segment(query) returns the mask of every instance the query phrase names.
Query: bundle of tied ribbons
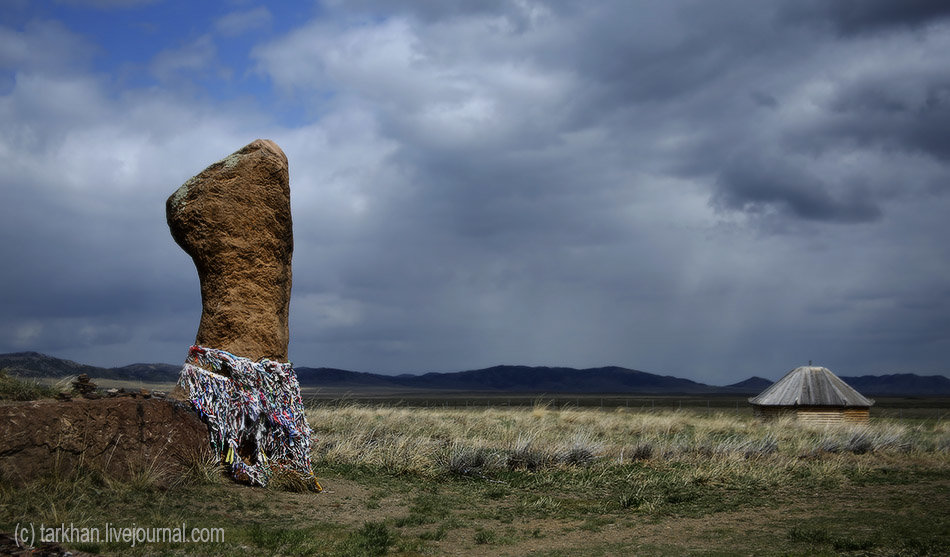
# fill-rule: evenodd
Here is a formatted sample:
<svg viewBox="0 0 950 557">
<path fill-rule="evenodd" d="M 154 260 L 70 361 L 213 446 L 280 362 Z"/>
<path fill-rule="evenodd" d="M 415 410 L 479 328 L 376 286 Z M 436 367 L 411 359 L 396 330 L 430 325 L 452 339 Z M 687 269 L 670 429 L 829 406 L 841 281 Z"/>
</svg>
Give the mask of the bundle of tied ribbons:
<svg viewBox="0 0 950 557">
<path fill-rule="evenodd" d="M 225 351 L 195 345 L 191 347 L 179 378 L 179 384 L 209 427 L 212 446 L 222 458 L 234 479 L 254 485 L 266 486 L 275 472 L 282 471 L 295 475 L 306 482 L 309 488 L 318 491 L 322 489 L 313 474 L 310 456 L 312 431 L 306 421 L 298 380 L 291 364 L 262 359 L 258 363 Z"/>
</svg>

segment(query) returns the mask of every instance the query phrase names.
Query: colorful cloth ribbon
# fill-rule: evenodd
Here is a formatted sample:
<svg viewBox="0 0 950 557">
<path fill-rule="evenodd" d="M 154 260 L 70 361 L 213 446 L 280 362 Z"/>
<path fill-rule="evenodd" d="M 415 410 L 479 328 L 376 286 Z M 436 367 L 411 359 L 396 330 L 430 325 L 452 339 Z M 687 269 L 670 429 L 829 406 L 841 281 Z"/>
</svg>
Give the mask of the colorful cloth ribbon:
<svg viewBox="0 0 950 557">
<path fill-rule="evenodd" d="M 195 345 L 191 347 L 178 381 L 209 428 L 212 446 L 222 458 L 235 480 L 265 487 L 278 468 L 298 475 L 318 491 L 322 489 L 313 474 L 310 456 L 312 432 L 306 420 L 299 384 L 291 363 L 276 362 L 266 359 L 256 362 L 219 350 Z"/>
</svg>

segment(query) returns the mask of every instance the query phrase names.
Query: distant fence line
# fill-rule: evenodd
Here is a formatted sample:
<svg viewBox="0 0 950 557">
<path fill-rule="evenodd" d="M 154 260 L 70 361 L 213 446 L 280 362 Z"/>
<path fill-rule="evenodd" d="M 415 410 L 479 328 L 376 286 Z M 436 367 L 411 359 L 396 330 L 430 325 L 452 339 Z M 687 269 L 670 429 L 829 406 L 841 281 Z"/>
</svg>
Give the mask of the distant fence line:
<svg viewBox="0 0 950 557">
<path fill-rule="evenodd" d="M 617 396 L 600 396 L 518 395 L 514 396 L 472 395 L 432 396 L 418 395 L 402 397 L 396 396 L 344 395 L 305 396 L 308 405 L 321 406 L 338 406 L 359 405 L 413 408 L 515 408 L 546 407 L 557 410 L 572 409 L 597 409 L 610 410 L 627 409 L 638 412 L 671 411 L 687 411 L 693 413 L 733 413 L 739 415 L 752 415 L 752 408 L 745 397 L 725 397 L 711 398 L 663 396 L 650 397 L 638 396 L 625 397 Z M 871 407 L 871 418 L 924 419 L 943 420 L 950 416 L 950 398 L 943 397 L 930 400 L 921 400 L 919 405 L 905 402 L 901 404 L 886 403 Z"/>
<path fill-rule="evenodd" d="M 410 408 L 518 408 L 541 406 L 563 411 L 570 408 L 616 410 L 621 408 L 639 412 L 667 411 L 687 411 L 693 413 L 719 413 L 752 414 L 752 408 L 746 397 L 730 397 L 708 398 L 664 396 L 653 397 L 583 396 L 530 396 L 526 395 L 505 397 L 485 395 L 461 396 L 457 395 L 444 397 L 419 395 L 405 397 L 389 396 L 343 395 L 305 396 L 308 405 L 324 407 L 358 405 Z M 887 404 L 871 407 L 871 417 L 905 419 L 933 419 L 940 421 L 950 416 L 950 398 L 942 398 L 929 401 L 920 401 L 920 405 L 901 405 Z"/>
</svg>

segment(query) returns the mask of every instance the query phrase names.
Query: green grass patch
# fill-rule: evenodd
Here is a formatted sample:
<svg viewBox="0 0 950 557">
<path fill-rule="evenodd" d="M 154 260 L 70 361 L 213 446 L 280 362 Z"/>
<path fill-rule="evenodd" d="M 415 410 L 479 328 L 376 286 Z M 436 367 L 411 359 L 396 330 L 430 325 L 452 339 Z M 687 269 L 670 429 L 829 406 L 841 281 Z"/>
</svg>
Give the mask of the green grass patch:
<svg viewBox="0 0 950 557">
<path fill-rule="evenodd" d="M 474 542 L 479 545 L 490 545 L 496 543 L 498 536 L 494 531 L 486 529 L 480 528 L 475 531 L 474 537 Z"/>
<path fill-rule="evenodd" d="M 434 493 L 420 493 L 414 499 L 410 506 L 408 515 L 395 521 L 396 527 L 415 526 L 435 523 L 440 521 L 450 510 L 450 502 L 447 497 Z"/>
<path fill-rule="evenodd" d="M 396 543 L 396 537 L 383 522 L 367 522 L 358 530 L 350 534 L 336 549 L 336 554 L 342 556 L 364 556 L 369 557 L 386 555 L 390 547 Z"/>
<path fill-rule="evenodd" d="M 0 400 L 23 401 L 29 401 L 47 398 L 52 398 L 60 393 L 60 389 L 31 380 L 27 379 L 23 379 L 8 375 L 5 370 L 0 370 Z"/>
</svg>

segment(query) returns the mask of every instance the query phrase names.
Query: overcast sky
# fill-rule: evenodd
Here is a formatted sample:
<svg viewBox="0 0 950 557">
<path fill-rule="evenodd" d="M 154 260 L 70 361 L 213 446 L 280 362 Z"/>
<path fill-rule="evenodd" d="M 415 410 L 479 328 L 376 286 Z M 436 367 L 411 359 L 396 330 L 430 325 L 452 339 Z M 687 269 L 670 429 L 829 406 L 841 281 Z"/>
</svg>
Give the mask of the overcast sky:
<svg viewBox="0 0 950 557">
<path fill-rule="evenodd" d="M 389 373 L 465 370 L 499 364 L 594 366 L 617 365 L 723 385 L 755 374 L 773 379 L 811 359 L 842 375 L 912 372 L 950 375 L 950 7 L 945 1 L 514 1 L 196 2 L 192 0 L 4 0 L 0 16 L 0 352 L 32 350 L 96 365 L 182 361 L 195 335 L 201 309 L 196 270 L 167 230 L 163 201 L 186 179 L 258 137 L 275 140 L 289 157 L 295 238 L 290 357 L 295 364 Z"/>
</svg>

